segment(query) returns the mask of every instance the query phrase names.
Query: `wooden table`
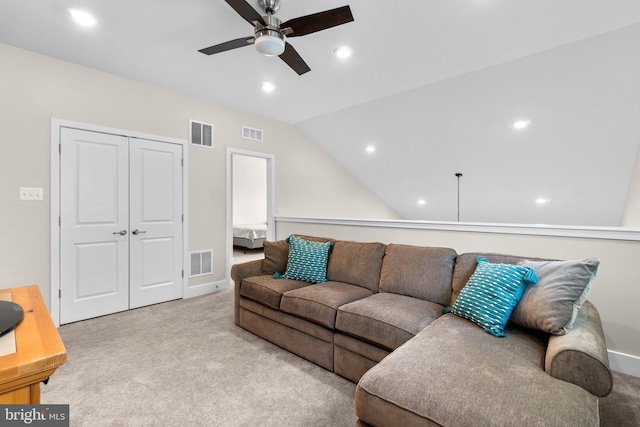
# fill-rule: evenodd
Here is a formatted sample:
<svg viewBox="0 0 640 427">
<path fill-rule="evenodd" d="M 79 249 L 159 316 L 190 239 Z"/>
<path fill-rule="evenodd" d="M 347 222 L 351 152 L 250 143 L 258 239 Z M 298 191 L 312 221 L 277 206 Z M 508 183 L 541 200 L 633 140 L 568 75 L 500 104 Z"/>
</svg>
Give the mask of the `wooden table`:
<svg viewBox="0 0 640 427">
<path fill-rule="evenodd" d="M 11 293 L 13 302 L 21 305 L 24 311 L 24 317 L 20 324 L 15 328 L 16 352 L 0 357 L 0 404 L 40 404 L 40 383 L 50 377 L 66 360 L 66 350 L 56 329 L 37 285 L 30 286 L 1 290 L 0 293 Z"/>
</svg>

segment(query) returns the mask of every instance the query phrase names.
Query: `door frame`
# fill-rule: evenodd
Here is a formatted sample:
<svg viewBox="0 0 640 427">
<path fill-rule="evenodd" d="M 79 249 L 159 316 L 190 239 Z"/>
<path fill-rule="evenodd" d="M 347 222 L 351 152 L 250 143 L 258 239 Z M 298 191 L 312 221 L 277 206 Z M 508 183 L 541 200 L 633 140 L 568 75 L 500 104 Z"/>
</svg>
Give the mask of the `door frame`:
<svg viewBox="0 0 640 427">
<path fill-rule="evenodd" d="M 56 327 L 60 326 L 60 225 L 60 162 L 61 128 L 69 128 L 102 133 L 118 135 L 133 138 L 146 139 L 166 143 L 178 144 L 182 146 L 183 167 L 182 172 L 182 197 L 184 221 L 182 226 L 183 240 L 182 254 L 183 268 L 189 265 L 188 238 L 188 220 L 189 216 L 188 193 L 188 142 L 185 140 L 102 126 L 60 119 L 51 118 L 51 172 L 50 189 L 51 199 L 50 222 L 50 246 L 51 258 L 50 263 L 51 275 L 50 314 Z M 188 274 L 184 274 L 182 280 L 182 291 L 184 299 L 188 285 Z"/>
<path fill-rule="evenodd" d="M 232 159 L 233 155 L 240 155 L 266 159 L 267 165 L 267 233 L 266 240 L 275 241 L 275 155 L 269 153 L 259 152 L 227 147 L 226 172 L 226 225 L 227 229 L 226 236 L 226 280 L 229 285 L 231 284 L 230 271 L 230 259 L 232 255 L 233 238 L 232 181 Z"/>
</svg>

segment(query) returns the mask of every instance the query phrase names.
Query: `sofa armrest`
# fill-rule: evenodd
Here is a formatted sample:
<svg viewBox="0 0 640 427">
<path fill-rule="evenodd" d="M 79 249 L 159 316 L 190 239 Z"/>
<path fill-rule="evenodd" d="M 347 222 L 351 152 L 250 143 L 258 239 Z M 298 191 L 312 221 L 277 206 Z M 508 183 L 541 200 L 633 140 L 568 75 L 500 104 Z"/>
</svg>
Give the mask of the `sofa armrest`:
<svg viewBox="0 0 640 427">
<path fill-rule="evenodd" d="M 594 305 L 586 300 L 578 313 L 573 327 L 566 335 L 550 335 L 545 361 L 545 369 L 547 373 L 554 377 L 577 385 L 599 397 L 605 397 L 612 391 L 613 380 L 609 365 L 606 345 L 599 315 Z"/>
<path fill-rule="evenodd" d="M 239 264 L 235 264 L 231 267 L 230 276 L 234 283 L 234 320 L 237 325 L 239 322 L 239 309 L 240 287 L 243 280 L 248 277 L 256 276 L 261 274 L 262 259 Z"/>
</svg>

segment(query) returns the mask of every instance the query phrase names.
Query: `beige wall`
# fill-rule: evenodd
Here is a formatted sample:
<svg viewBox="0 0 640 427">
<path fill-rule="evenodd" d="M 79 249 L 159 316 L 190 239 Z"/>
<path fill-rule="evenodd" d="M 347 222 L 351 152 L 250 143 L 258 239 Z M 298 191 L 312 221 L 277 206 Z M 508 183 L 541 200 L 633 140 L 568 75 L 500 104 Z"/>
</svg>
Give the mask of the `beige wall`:
<svg viewBox="0 0 640 427">
<path fill-rule="evenodd" d="M 397 218 L 395 212 L 291 125 L 208 102 L 92 69 L 0 44 L 0 141 L 2 152 L 0 159 L 0 289 L 38 283 L 46 301 L 50 300 L 50 127 L 52 118 L 187 140 L 190 119 L 214 124 L 214 149 L 193 146 L 189 148 L 189 251 L 214 248 L 214 274 L 190 280 L 190 286 L 225 280 L 226 210 L 226 148 L 231 147 L 274 154 L 276 161 L 276 213 L 291 215 L 326 215 L 342 217 L 372 217 Z M 44 187 L 44 202 L 18 201 L 18 188 L 22 187 Z M 240 138 L 242 124 L 264 130 L 265 143 L 257 143 Z"/>
<path fill-rule="evenodd" d="M 634 166 L 629 184 L 621 222 L 621 227 L 640 227 L 640 149 L 635 158 Z"/>
<path fill-rule="evenodd" d="M 451 231 L 320 224 L 277 221 L 276 228 L 276 238 L 281 239 L 293 233 L 330 237 L 360 241 L 379 241 L 383 243 L 402 243 L 415 245 L 449 247 L 460 253 L 482 251 L 536 257 L 560 259 L 579 259 L 597 256 L 601 262 L 597 277 L 588 297 L 597 307 L 602 319 L 608 349 L 640 358 L 640 295 L 636 268 L 640 259 L 640 241 L 609 240 L 592 238 L 579 238 Z"/>
</svg>

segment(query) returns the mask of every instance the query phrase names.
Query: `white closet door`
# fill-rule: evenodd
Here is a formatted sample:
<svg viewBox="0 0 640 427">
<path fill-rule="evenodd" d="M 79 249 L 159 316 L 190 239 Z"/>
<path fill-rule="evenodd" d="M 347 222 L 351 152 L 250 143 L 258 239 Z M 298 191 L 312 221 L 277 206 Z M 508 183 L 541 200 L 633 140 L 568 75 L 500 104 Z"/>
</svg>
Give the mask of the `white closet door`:
<svg viewBox="0 0 640 427">
<path fill-rule="evenodd" d="M 60 178 L 61 194 L 60 278 L 61 302 L 61 324 L 129 309 L 129 227 L 128 138 L 124 137 L 66 128 L 61 128 L 61 174 Z"/>
<path fill-rule="evenodd" d="M 132 138 L 130 142 L 130 268 L 130 307 L 134 308 L 182 297 L 182 277 L 183 273 L 182 252 L 183 243 L 182 238 L 182 145 Z"/>
</svg>

